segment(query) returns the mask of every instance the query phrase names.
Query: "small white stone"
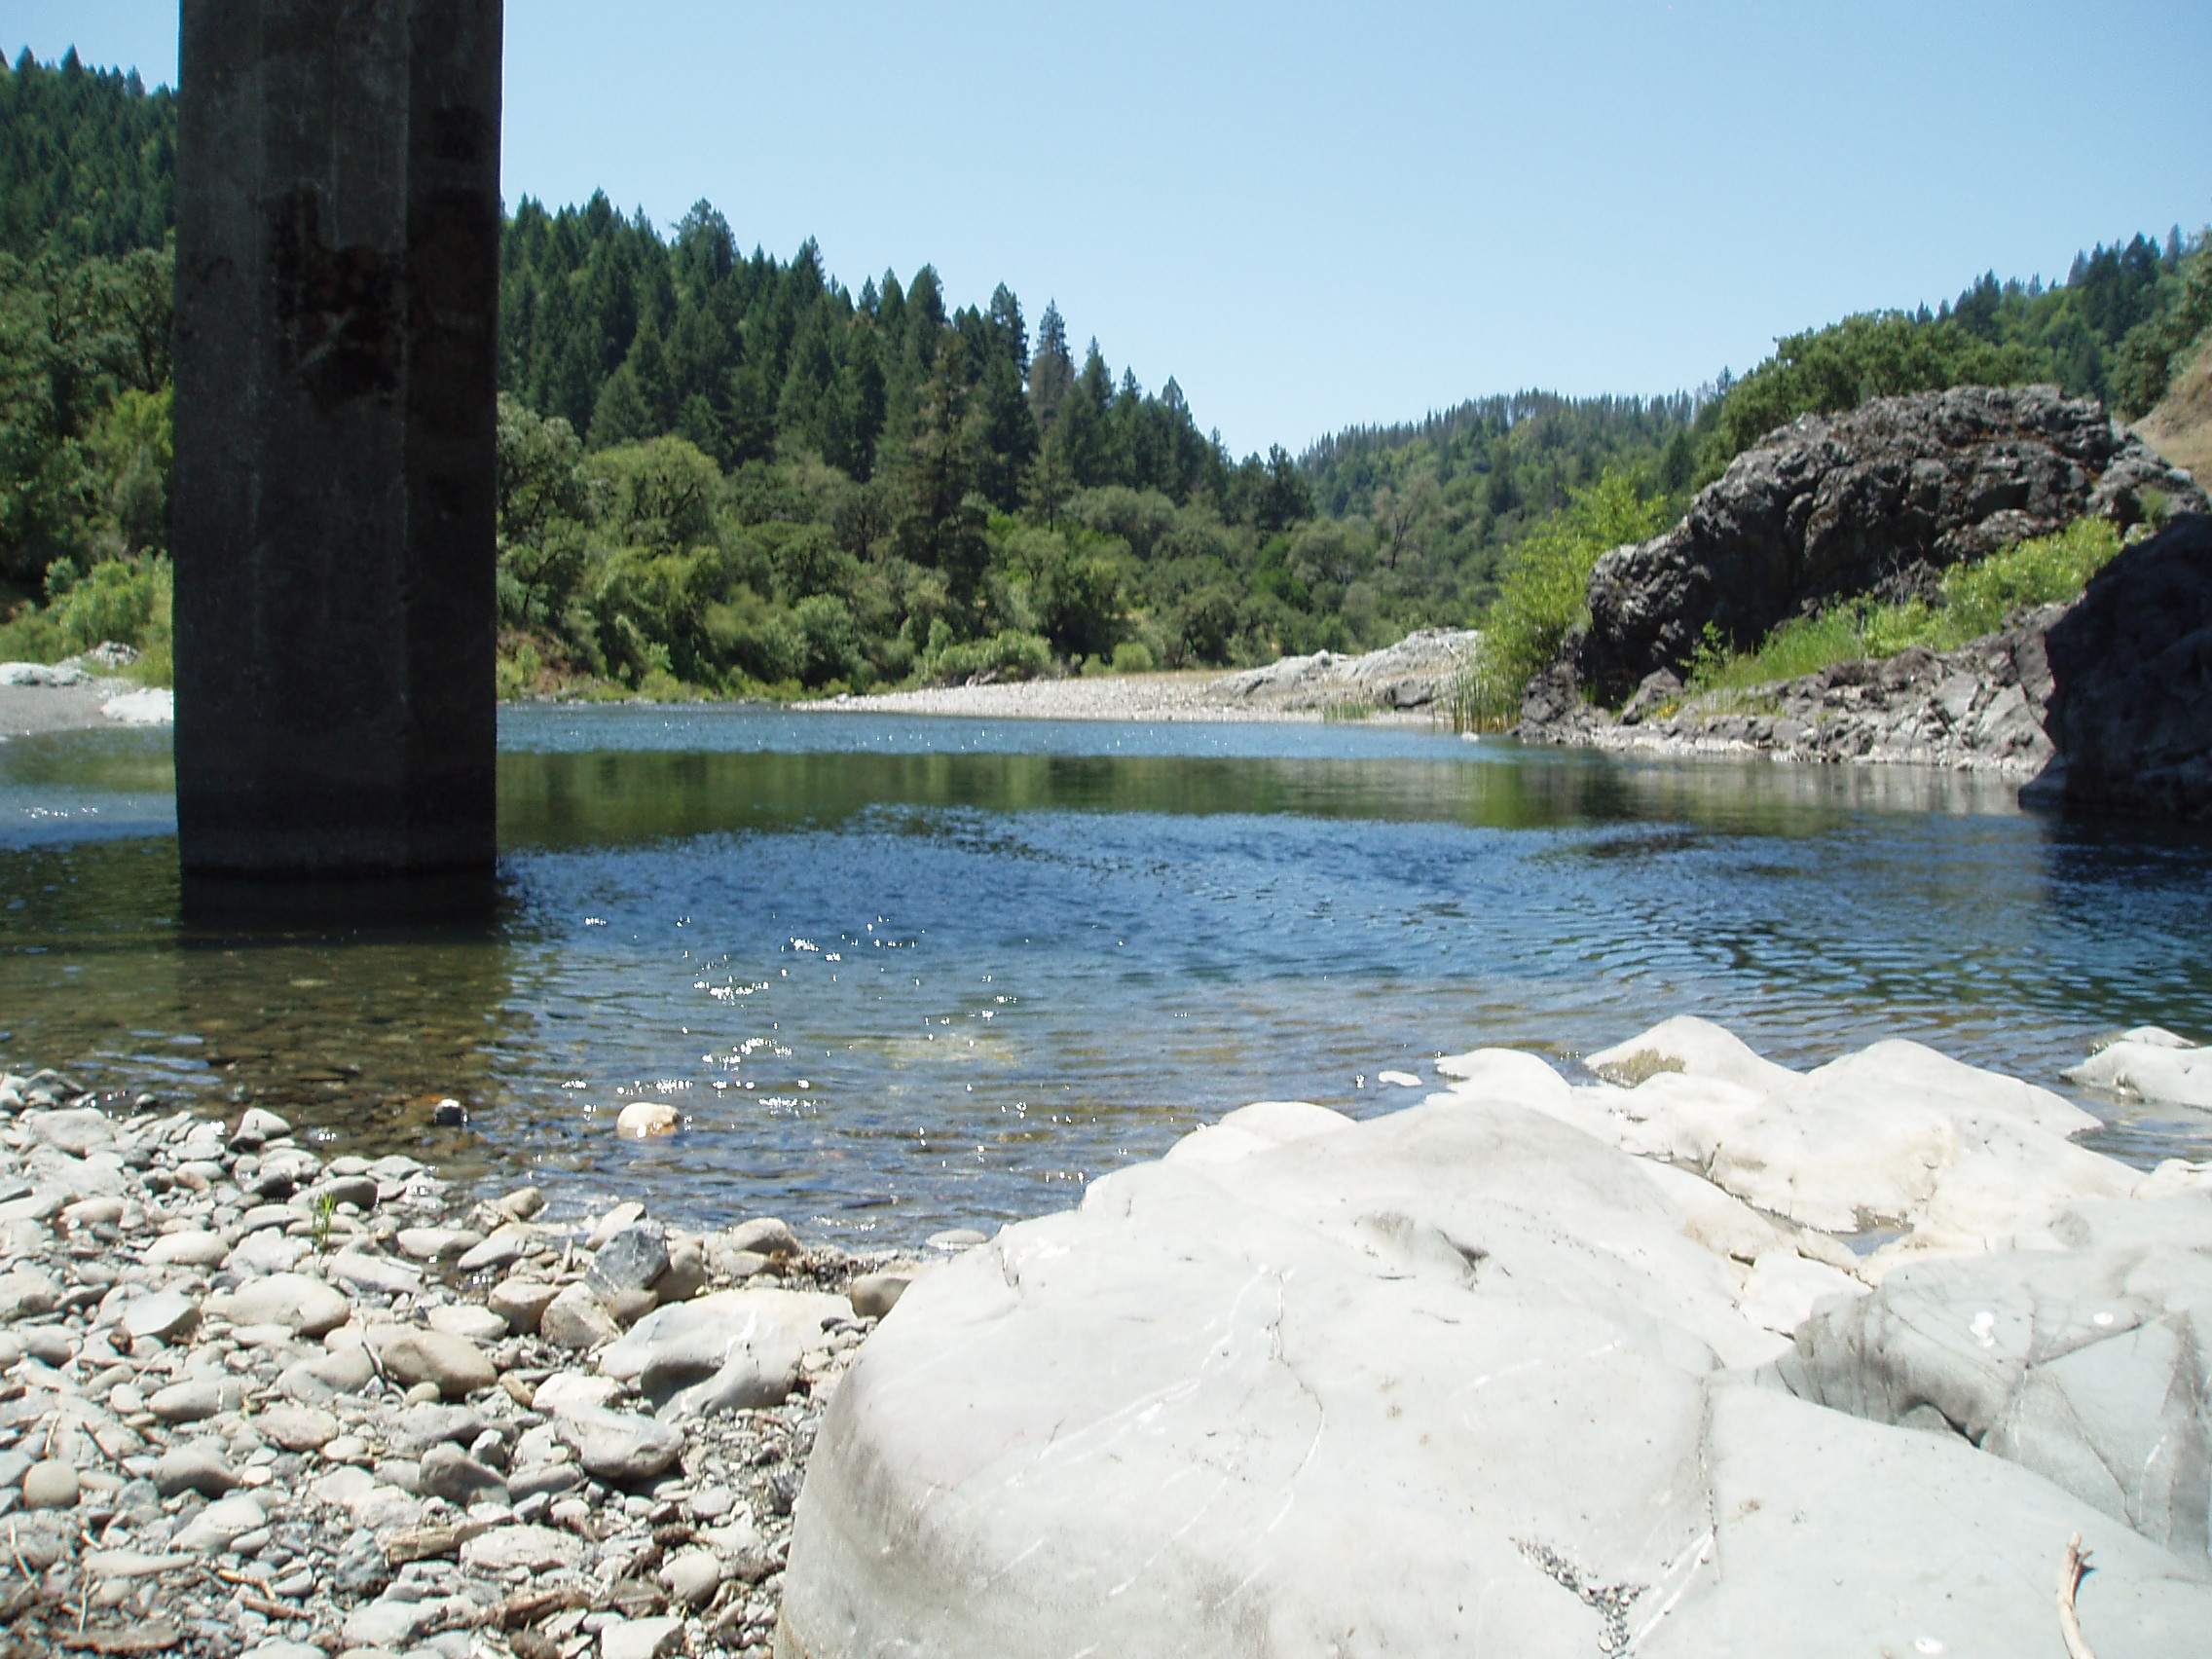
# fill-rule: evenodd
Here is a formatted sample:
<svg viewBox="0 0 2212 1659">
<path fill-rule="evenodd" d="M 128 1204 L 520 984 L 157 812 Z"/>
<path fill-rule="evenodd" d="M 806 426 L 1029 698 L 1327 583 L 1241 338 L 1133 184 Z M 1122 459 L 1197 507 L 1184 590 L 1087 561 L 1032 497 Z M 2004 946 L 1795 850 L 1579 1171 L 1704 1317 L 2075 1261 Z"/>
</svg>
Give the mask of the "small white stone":
<svg viewBox="0 0 2212 1659">
<path fill-rule="evenodd" d="M 494 1343 L 503 1340 L 508 1334 L 509 1328 L 506 1320 L 487 1308 L 467 1303 L 441 1305 L 429 1310 L 425 1320 L 433 1331 L 461 1338 L 474 1343 Z"/>
<path fill-rule="evenodd" d="M 625 1106 L 617 1116 L 616 1131 L 623 1138 L 651 1138 L 675 1134 L 682 1123 L 681 1113 L 673 1106 L 657 1101 L 635 1101 Z"/>
<path fill-rule="evenodd" d="M 81 1485 L 78 1471 L 67 1461 L 50 1458 L 33 1464 L 24 1475 L 21 1492 L 25 1509 L 66 1509 L 74 1506 L 79 1499 Z"/>
<path fill-rule="evenodd" d="M 683 1620 L 672 1616 L 622 1621 L 603 1628 L 600 1634 L 601 1659 L 660 1659 L 682 1641 Z"/>
<path fill-rule="evenodd" d="M 260 1530 L 267 1526 L 267 1516 L 259 1502 L 248 1496 L 235 1495 L 217 1500 L 199 1513 L 171 1541 L 177 1549 L 203 1553 L 214 1553 L 228 1548 L 235 1539 Z"/>
<path fill-rule="evenodd" d="M 142 1258 L 149 1266 L 168 1266 L 211 1267 L 221 1263 L 232 1248 L 220 1235 L 198 1230 L 184 1230 L 164 1235 L 147 1247 Z"/>
<path fill-rule="evenodd" d="M 583 1554 L 583 1541 L 573 1533 L 540 1526 L 513 1525 L 495 1528 L 464 1542 L 460 1550 L 462 1566 L 472 1571 L 504 1573 L 520 1567 L 535 1573 L 577 1565 Z"/>
</svg>

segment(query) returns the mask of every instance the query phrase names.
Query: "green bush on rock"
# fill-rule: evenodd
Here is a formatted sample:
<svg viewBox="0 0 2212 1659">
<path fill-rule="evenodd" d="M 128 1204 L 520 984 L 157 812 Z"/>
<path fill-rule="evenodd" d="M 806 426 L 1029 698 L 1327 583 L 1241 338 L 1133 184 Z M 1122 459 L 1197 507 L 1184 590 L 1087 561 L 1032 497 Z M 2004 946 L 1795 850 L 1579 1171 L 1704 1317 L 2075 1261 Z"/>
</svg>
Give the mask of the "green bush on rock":
<svg viewBox="0 0 2212 1659">
<path fill-rule="evenodd" d="M 1951 567 L 1939 581 L 1940 604 L 1933 606 L 1917 600 L 1886 605 L 1863 599 L 1783 623 L 1751 651 L 1731 652 L 1711 636 L 1696 656 L 1688 681 L 1689 693 L 1744 689 L 1808 675 L 1840 662 L 1887 657 L 1916 645 L 1940 653 L 2002 628 L 2019 610 L 2072 600 L 2121 548 L 2120 536 L 2108 521 L 2083 518 L 2054 535 L 2023 540 L 1974 563 Z"/>
</svg>

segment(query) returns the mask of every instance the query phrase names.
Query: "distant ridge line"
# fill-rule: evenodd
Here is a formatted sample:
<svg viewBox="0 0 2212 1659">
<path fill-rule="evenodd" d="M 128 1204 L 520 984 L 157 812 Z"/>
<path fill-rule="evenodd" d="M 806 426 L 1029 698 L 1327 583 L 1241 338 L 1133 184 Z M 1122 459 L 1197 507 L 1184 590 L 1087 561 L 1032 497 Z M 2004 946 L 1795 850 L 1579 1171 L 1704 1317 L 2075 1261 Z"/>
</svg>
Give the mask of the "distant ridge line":
<svg viewBox="0 0 2212 1659">
<path fill-rule="evenodd" d="M 1471 398 L 1441 411 L 1431 410 L 1418 421 L 1350 425 L 1311 443 L 1299 457 L 1300 467 L 1310 470 L 1379 450 L 1393 449 L 1423 440 L 1439 443 L 1474 428 L 1505 432 L 1526 421 L 1561 409 L 1628 417 L 1648 416 L 1689 423 L 1705 403 L 1719 394 L 1718 387 L 1705 387 L 1697 389 L 1646 396 L 1609 393 L 1578 398 L 1533 388 Z"/>
</svg>

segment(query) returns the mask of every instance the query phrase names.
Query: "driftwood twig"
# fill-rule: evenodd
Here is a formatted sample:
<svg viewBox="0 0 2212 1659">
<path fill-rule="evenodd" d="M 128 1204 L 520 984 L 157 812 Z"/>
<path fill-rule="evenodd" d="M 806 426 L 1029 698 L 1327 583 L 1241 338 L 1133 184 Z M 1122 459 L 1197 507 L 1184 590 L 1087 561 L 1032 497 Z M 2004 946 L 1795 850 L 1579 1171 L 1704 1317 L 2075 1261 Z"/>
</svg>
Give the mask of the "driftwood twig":
<svg viewBox="0 0 2212 1659">
<path fill-rule="evenodd" d="M 2083 1632 L 2077 1608 L 2077 1593 L 2081 1581 L 2090 1569 L 2090 1552 L 2083 1548 L 2082 1535 L 2078 1532 L 2071 1536 L 2061 1561 L 2057 1582 L 2057 1612 L 2061 1634 L 2070 1659 L 2096 1659 Z"/>
</svg>

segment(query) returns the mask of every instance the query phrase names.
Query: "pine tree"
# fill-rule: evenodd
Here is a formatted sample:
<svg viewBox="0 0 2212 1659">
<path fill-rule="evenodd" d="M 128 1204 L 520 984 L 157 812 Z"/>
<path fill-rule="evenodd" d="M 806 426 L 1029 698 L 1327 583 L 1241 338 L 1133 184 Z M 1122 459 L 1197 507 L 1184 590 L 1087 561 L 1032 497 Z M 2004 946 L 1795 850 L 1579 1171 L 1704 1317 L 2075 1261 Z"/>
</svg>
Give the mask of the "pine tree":
<svg viewBox="0 0 2212 1659">
<path fill-rule="evenodd" d="M 1050 434 L 1060 406 L 1074 381 L 1075 373 L 1063 320 L 1054 303 L 1050 301 L 1040 321 L 1035 352 L 1028 365 L 1028 390 L 1031 407 L 1041 433 Z"/>
<path fill-rule="evenodd" d="M 957 607 L 972 608 L 988 562 L 988 544 L 982 534 L 983 501 L 976 490 L 975 433 L 971 423 L 965 342 L 956 331 L 946 331 L 913 415 L 910 433 L 893 487 L 898 505 L 891 536 L 900 556 L 941 572 Z"/>
<path fill-rule="evenodd" d="M 1002 282 L 995 289 L 989 305 L 988 320 L 1002 350 L 1014 364 L 1017 379 L 1028 370 L 1029 356 L 1027 333 L 1017 297 Z"/>
<path fill-rule="evenodd" d="M 602 386 L 590 421 L 589 439 L 592 449 L 601 450 L 654 435 L 654 421 L 629 363 L 624 363 Z"/>
</svg>

